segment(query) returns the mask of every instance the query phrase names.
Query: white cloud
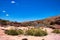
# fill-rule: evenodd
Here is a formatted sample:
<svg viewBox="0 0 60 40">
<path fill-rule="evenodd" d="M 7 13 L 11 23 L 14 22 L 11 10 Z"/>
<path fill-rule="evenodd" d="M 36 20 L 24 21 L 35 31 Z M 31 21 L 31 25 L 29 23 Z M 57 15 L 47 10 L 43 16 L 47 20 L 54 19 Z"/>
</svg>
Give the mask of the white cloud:
<svg viewBox="0 0 60 40">
<path fill-rule="evenodd" d="M 5 13 L 6 11 L 5 10 L 1 11 Z"/>
<path fill-rule="evenodd" d="M 12 4 L 17 3 L 15 1 L 11 1 Z"/>
<path fill-rule="evenodd" d="M 9 16 L 9 14 L 6 14 L 6 16 Z"/>
</svg>

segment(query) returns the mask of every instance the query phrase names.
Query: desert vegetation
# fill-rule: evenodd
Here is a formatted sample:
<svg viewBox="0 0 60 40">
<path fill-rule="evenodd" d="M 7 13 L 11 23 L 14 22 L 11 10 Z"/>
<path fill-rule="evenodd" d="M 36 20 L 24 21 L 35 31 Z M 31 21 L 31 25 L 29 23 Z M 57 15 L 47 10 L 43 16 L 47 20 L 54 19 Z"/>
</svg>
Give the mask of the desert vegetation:
<svg viewBox="0 0 60 40">
<path fill-rule="evenodd" d="M 54 31 L 53 29 L 53 33 L 60 34 L 60 29 L 55 29 Z"/>
<path fill-rule="evenodd" d="M 29 29 L 25 31 L 25 34 L 24 34 L 24 30 L 18 29 L 20 30 L 16 30 L 10 29 L 11 30 L 6 30 L 5 33 L 9 35 L 18 35 L 22 34 L 25 35 L 37 36 L 46 36 L 47 35 L 47 31 L 45 30 L 44 32 L 43 30 L 38 28 L 37 29 L 31 28 L 33 29 Z"/>
<path fill-rule="evenodd" d="M 43 31 L 42 29 L 30 29 L 26 31 L 27 36 L 28 35 L 37 36 L 46 36 L 47 35 L 47 31 Z"/>
<path fill-rule="evenodd" d="M 11 29 L 9 30 L 5 30 L 5 34 L 12 35 L 18 35 L 23 34 L 23 30 L 19 29 L 20 30 L 15 30 Z"/>
</svg>

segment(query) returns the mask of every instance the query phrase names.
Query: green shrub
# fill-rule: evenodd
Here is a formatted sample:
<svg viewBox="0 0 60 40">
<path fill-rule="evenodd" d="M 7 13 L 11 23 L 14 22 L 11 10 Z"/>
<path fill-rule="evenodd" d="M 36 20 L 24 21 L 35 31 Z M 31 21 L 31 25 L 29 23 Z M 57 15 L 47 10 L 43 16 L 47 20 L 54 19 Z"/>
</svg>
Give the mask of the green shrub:
<svg viewBox="0 0 60 40">
<path fill-rule="evenodd" d="M 54 33 L 60 34 L 60 29 L 57 29 L 53 30 L 53 34 Z"/>
<path fill-rule="evenodd" d="M 5 34 L 12 35 L 16 35 L 23 34 L 23 30 L 17 30 L 9 29 L 11 30 L 7 30 L 6 29 Z"/>
<path fill-rule="evenodd" d="M 19 33 L 17 34 L 23 34 L 24 32 L 24 31 L 20 29 L 16 31 Z"/>
<path fill-rule="evenodd" d="M 47 35 L 47 32 L 40 29 L 30 29 L 26 31 L 27 36 L 28 35 L 37 36 L 43 36 Z"/>
<path fill-rule="evenodd" d="M 15 30 L 11 30 L 13 29 L 9 30 L 6 30 L 5 33 L 9 35 L 18 35 L 17 31 Z"/>
<path fill-rule="evenodd" d="M 35 29 L 30 29 L 26 31 L 26 35 L 30 35 L 34 36 L 35 32 Z"/>
<path fill-rule="evenodd" d="M 25 31 L 26 36 L 27 35 L 36 36 L 43 36 L 47 35 L 47 31 L 42 31 L 44 30 L 40 29 L 36 28 L 38 29 L 30 29 Z M 17 30 L 9 29 L 11 30 L 6 30 L 5 33 L 9 35 L 19 35 L 24 33 L 24 31 L 20 29 L 21 30 Z"/>
<path fill-rule="evenodd" d="M 43 36 L 47 35 L 47 32 L 40 29 L 36 29 L 38 30 L 35 30 L 35 36 Z"/>
</svg>

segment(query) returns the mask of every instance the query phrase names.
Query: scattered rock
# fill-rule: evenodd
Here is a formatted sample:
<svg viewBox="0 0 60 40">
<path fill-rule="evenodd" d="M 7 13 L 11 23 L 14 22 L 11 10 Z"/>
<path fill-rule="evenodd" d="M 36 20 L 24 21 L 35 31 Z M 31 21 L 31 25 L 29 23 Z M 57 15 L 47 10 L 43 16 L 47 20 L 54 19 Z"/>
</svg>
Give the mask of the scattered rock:
<svg viewBox="0 0 60 40">
<path fill-rule="evenodd" d="M 27 38 L 23 38 L 22 40 L 29 40 Z"/>
</svg>

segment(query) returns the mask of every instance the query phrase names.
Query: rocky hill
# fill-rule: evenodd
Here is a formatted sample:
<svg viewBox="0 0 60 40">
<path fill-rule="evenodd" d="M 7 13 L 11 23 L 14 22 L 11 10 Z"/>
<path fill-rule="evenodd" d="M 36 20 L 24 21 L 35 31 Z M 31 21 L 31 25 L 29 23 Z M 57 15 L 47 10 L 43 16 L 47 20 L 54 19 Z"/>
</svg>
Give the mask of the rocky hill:
<svg viewBox="0 0 60 40">
<path fill-rule="evenodd" d="M 53 25 L 57 24 L 60 25 L 60 16 L 53 16 L 55 17 L 46 18 L 46 19 L 33 21 L 26 22 L 20 23 L 25 25 L 29 26 L 27 25 L 32 26 L 41 26 L 45 25 L 45 26 L 49 25 Z"/>
<path fill-rule="evenodd" d="M 20 23 L 16 22 L 11 22 L 7 20 L 0 19 L 0 25 L 6 25 L 17 26 L 17 27 L 22 26 L 26 27 L 27 26 L 32 26 L 36 27 L 45 26 L 51 26 L 56 25 L 60 25 L 60 16 L 53 16 L 55 17 L 50 17 L 45 19 L 32 21 L 26 22 L 20 22 L 22 23 L 18 22 Z"/>
</svg>

